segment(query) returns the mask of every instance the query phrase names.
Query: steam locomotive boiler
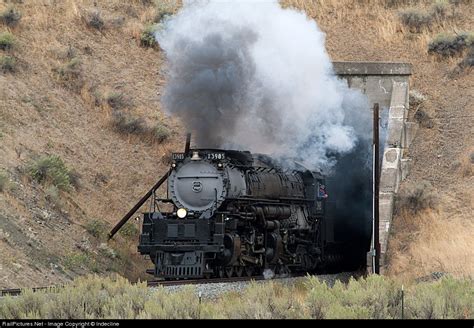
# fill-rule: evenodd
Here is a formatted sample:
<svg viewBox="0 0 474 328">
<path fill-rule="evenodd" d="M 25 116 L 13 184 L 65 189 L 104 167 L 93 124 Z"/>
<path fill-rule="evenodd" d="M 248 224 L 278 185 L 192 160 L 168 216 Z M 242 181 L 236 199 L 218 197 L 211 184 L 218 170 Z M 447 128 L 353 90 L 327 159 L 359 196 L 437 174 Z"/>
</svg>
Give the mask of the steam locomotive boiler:
<svg viewBox="0 0 474 328">
<path fill-rule="evenodd" d="M 270 157 L 243 151 L 212 149 L 191 149 L 187 148 L 184 153 L 173 153 L 170 171 L 157 185 L 167 179 L 167 198 L 157 198 L 153 189 L 148 192 L 153 195 L 151 209 L 144 214 L 138 249 L 141 254 L 148 256 L 154 264 L 153 275 L 167 279 L 249 276 L 261 274 L 266 268 L 277 274 L 293 272 L 311 272 L 324 268 L 331 256 L 328 252 L 331 243 L 332 227 L 325 214 L 327 196 L 324 177 L 318 172 L 311 171 L 295 163 L 292 170 L 284 169 L 274 163 Z"/>
</svg>

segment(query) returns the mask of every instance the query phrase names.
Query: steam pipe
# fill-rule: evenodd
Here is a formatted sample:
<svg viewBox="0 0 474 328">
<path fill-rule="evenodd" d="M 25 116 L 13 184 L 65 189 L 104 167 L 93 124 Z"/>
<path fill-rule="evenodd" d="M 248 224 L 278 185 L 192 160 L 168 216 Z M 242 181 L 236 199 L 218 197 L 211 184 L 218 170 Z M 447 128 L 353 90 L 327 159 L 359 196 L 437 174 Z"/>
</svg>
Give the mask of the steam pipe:
<svg viewBox="0 0 474 328">
<path fill-rule="evenodd" d="M 130 218 L 148 199 L 166 180 L 171 172 L 171 170 L 169 170 L 140 200 L 135 205 L 113 228 L 109 233 L 108 236 L 108 240 L 110 240 L 121 228 Z"/>
</svg>

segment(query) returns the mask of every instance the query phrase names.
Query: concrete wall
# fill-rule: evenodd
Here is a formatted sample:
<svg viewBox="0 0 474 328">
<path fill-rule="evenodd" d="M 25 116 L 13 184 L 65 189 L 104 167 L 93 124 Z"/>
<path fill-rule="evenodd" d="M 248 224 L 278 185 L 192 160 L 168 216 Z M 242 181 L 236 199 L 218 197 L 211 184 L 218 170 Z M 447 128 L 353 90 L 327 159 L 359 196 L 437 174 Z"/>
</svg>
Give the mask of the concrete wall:
<svg viewBox="0 0 474 328">
<path fill-rule="evenodd" d="M 385 258 L 393 211 L 394 197 L 397 192 L 401 180 L 405 178 L 408 173 L 409 159 L 405 157 L 404 150 L 408 148 L 415 134 L 417 125 L 411 122 L 407 122 L 409 106 L 409 77 L 411 73 L 411 65 L 406 63 L 355 62 L 334 62 L 334 68 L 337 75 L 348 82 L 349 87 L 358 89 L 367 95 L 371 108 L 374 103 L 379 103 L 381 109 L 388 112 L 388 126 L 386 143 L 384 147 L 380 179 L 379 208 L 379 216 L 380 220 L 379 231 L 381 250 L 380 264 L 382 274 L 384 268 Z M 368 254 L 368 265 L 371 266 L 371 254 Z"/>
</svg>

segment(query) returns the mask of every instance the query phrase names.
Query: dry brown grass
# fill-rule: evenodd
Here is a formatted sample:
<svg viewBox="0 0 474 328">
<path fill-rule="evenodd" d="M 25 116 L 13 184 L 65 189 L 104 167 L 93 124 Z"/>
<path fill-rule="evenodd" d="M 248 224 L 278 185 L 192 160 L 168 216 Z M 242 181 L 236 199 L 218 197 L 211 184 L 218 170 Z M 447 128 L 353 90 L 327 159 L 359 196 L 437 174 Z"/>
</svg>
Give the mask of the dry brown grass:
<svg viewBox="0 0 474 328">
<path fill-rule="evenodd" d="M 473 177 L 474 175 L 474 146 L 466 151 L 461 155 L 460 164 L 460 171 L 463 176 L 463 177 L 468 178 L 468 179 Z"/>
<path fill-rule="evenodd" d="M 450 212 L 427 209 L 416 214 L 405 212 L 399 215 L 394 223 L 389 247 L 390 259 L 388 270 L 389 275 L 403 279 L 408 279 L 426 276 L 434 272 L 445 272 L 457 277 L 474 277 L 474 271 L 474 239 L 474 222 L 469 217 L 453 216 Z"/>
<path fill-rule="evenodd" d="M 407 38 L 416 41 L 414 44 L 420 52 L 425 53 L 428 45 L 433 35 L 447 30 L 452 31 L 459 30 L 457 6 L 448 4 L 448 16 L 442 18 L 433 17 L 433 21 L 429 28 L 422 28 L 418 33 L 414 33 L 400 21 L 399 16 L 401 10 L 411 8 L 415 8 L 421 12 L 428 14 L 434 10 L 434 2 L 429 0 L 415 1 L 385 1 L 367 0 L 363 1 L 353 0 L 283 0 L 279 2 L 285 7 L 289 7 L 304 11 L 310 17 L 316 19 L 317 22 L 323 22 L 324 26 L 328 27 L 328 31 L 334 26 L 343 23 L 349 22 L 355 26 L 364 26 L 368 33 L 367 37 L 371 37 L 369 33 L 374 33 L 384 41 L 392 43 L 400 41 Z"/>
</svg>

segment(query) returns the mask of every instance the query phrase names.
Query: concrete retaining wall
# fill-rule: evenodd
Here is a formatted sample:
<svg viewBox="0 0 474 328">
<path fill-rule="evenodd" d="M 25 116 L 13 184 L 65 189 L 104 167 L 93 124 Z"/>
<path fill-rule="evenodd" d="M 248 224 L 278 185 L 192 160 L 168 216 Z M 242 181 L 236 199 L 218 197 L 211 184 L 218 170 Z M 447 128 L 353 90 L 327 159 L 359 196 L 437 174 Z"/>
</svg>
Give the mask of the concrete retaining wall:
<svg viewBox="0 0 474 328">
<path fill-rule="evenodd" d="M 406 63 L 355 62 L 333 62 L 336 75 L 347 81 L 349 87 L 358 89 L 368 96 L 369 104 L 379 103 L 381 109 L 388 112 L 388 123 L 387 138 L 383 153 L 380 181 L 379 206 L 380 219 L 379 232 L 381 248 L 380 264 L 382 274 L 384 268 L 385 258 L 393 211 L 394 199 L 399 187 L 401 180 L 405 178 L 408 173 L 410 160 L 404 156 L 404 150 L 408 148 L 415 134 L 417 125 L 411 122 L 407 122 L 409 106 L 409 77 L 411 73 L 411 65 Z M 371 253 L 368 257 L 368 265 L 371 266 Z"/>
</svg>

